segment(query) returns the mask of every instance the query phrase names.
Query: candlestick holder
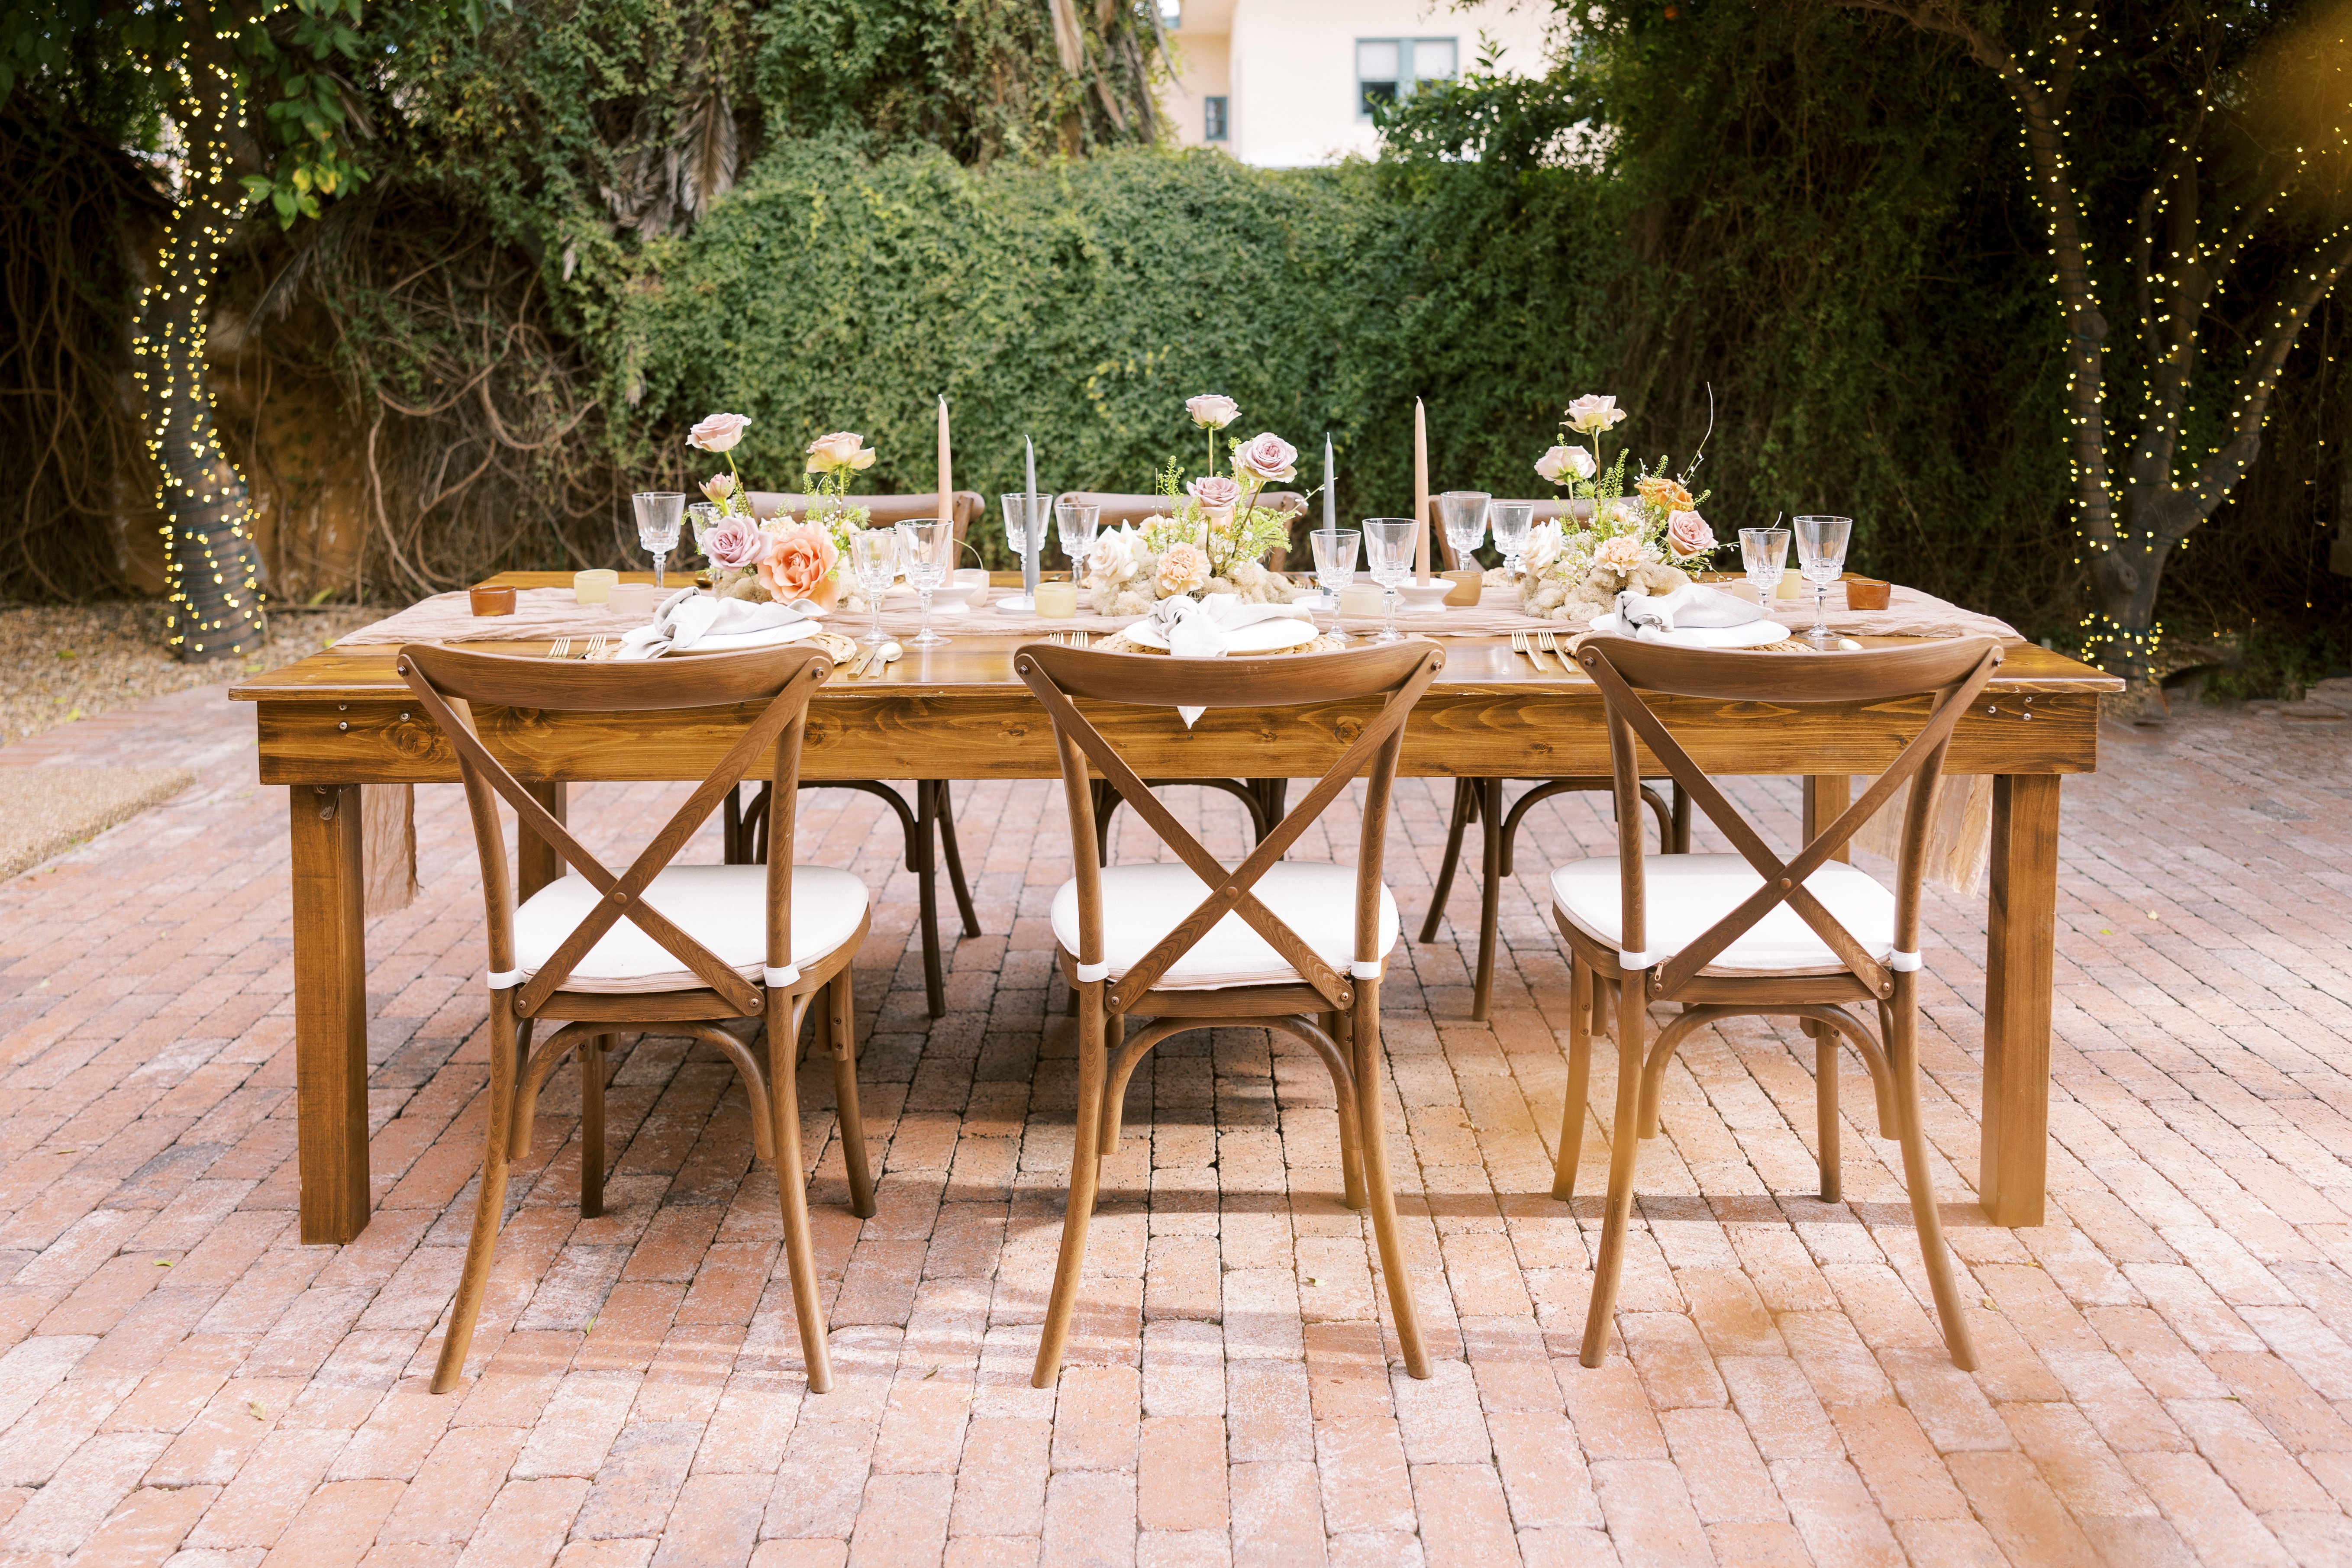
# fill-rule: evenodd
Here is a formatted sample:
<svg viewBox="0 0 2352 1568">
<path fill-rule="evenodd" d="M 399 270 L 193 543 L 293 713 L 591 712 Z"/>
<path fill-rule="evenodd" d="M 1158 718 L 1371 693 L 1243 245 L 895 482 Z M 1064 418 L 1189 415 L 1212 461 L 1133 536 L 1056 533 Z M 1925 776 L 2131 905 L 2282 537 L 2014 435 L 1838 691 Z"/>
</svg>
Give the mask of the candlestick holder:
<svg viewBox="0 0 2352 1568">
<path fill-rule="evenodd" d="M 1035 593 L 1040 576 L 1040 556 L 1045 542 L 1052 510 L 1050 495 L 1033 491 L 1024 493 L 1004 493 L 1000 496 L 1007 542 L 1018 552 L 1022 565 L 1023 593 L 998 601 L 996 607 L 1002 613 L 1016 615 L 1035 614 Z"/>
</svg>

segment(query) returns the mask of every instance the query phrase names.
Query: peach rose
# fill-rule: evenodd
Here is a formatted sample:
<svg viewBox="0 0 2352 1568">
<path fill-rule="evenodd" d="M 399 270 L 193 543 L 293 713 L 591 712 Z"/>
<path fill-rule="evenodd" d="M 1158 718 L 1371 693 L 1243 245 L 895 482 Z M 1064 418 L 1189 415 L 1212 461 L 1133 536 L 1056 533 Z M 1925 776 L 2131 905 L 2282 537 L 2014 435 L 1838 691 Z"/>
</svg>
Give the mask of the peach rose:
<svg viewBox="0 0 2352 1568">
<path fill-rule="evenodd" d="M 734 447 L 740 441 L 746 426 L 751 422 L 750 416 L 720 412 L 706 417 L 692 427 L 687 439 L 689 446 L 708 452 L 723 453 Z"/>
<path fill-rule="evenodd" d="M 1654 508 L 1671 512 L 1686 511 L 1693 506 L 1693 499 L 1685 487 L 1671 479 L 1662 476 L 1649 476 L 1637 480 L 1636 489 L 1642 499 Z"/>
<path fill-rule="evenodd" d="M 1210 429 L 1219 429 L 1231 423 L 1238 415 L 1238 406 L 1234 400 L 1221 395 L 1200 395 L 1188 399 L 1185 405 L 1188 414 L 1196 425 Z"/>
<path fill-rule="evenodd" d="M 761 582 L 778 601 L 808 598 L 833 573 L 840 553 L 828 531 L 818 523 L 786 523 L 767 525 L 769 550 L 756 566 Z"/>
<path fill-rule="evenodd" d="M 1685 559 L 1709 552 L 1717 547 L 1717 542 L 1710 527 L 1699 513 L 1691 510 L 1676 510 L 1671 514 L 1665 537 L 1671 552 L 1678 559 Z"/>
<path fill-rule="evenodd" d="M 829 473 L 845 468 L 855 471 L 871 468 L 877 457 L 873 450 L 863 447 L 863 437 L 857 433 L 835 432 L 820 437 L 809 445 L 806 467 L 808 472 Z"/>
<path fill-rule="evenodd" d="M 1593 565 L 1622 574 L 1630 574 L 1644 564 L 1647 552 L 1637 537 L 1631 535 L 1619 535 L 1601 542 L 1593 553 Z"/>
<path fill-rule="evenodd" d="M 1210 563 L 1205 553 L 1194 544 L 1181 542 L 1171 545 L 1160 557 L 1155 581 L 1162 597 L 1194 592 L 1206 585 L 1211 574 Z"/>
</svg>

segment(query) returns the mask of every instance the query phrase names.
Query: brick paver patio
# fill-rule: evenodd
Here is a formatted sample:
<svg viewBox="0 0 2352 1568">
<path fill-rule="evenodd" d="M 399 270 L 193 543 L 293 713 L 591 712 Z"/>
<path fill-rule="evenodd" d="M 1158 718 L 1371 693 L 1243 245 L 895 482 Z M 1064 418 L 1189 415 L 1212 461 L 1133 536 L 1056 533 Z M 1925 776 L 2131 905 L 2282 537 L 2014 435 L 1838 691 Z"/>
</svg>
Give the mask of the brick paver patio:
<svg viewBox="0 0 2352 1568">
<path fill-rule="evenodd" d="M 947 1019 L 927 1019 L 895 829 L 861 796 L 811 796 L 802 856 L 858 869 L 880 900 L 859 975 L 865 1094 L 882 1212 L 862 1226 L 848 1214 L 824 1069 L 802 1078 L 837 1390 L 807 1397 L 778 1255 L 773 1171 L 752 1161 L 742 1093 L 717 1054 L 656 1037 L 628 1043 L 611 1090 L 609 1214 L 577 1219 L 576 1076 L 544 1099 L 464 1389 L 437 1399 L 425 1387 L 470 1216 L 487 1080 L 478 891 L 456 787 L 419 792 L 423 895 L 370 931 L 376 1219 L 343 1249 L 297 1244 L 284 795 L 252 783 L 251 713 L 198 691 L 8 747 L 0 764 L 174 761 L 200 769 L 200 786 L 0 893 L 0 1560 L 229 1565 L 1311 1563 L 2241 1564 L 2352 1563 L 2352 830 L 2349 729 L 2200 711 L 2066 787 L 2049 1225 L 1995 1230 L 1970 1201 L 1981 1025 L 1981 904 L 1938 895 L 1931 905 L 1926 1096 L 1937 1175 L 1986 1369 L 1962 1375 L 1946 1361 L 1867 1083 L 1849 1058 L 1846 1203 L 1815 1203 L 1810 1042 L 1752 1021 L 1694 1038 L 1671 1076 L 1605 1369 L 1576 1364 L 1608 1142 L 1593 1132 L 1573 1214 L 1546 1197 L 1562 1089 L 1565 966 L 1542 901 L 1550 862 L 1611 842 L 1590 800 L 1539 810 L 1507 897 L 1494 1026 L 1472 1026 L 1463 949 L 1401 945 L 1384 991 L 1397 1178 L 1436 1376 L 1405 1379 L 1381 1333 L 1368 1226 L 1339 1205 L 1335 1115 L 1319 1066 L 1247 1030 L 1178 1040 L 1139 1074 L 1090 1254 L 1084 1308 L 1058 1392 L 1026 1385 L 1060 1210 L 1075 1079 L 1044 913 L 1068 860 L 1058 793 L 1045 784 L 965 786 L 958 816 L 988 934 L 955 948 Z M 1447 795 L 1419 781 L 1401 790 L 1390 873 L 1411 929 L 1426 901 Z M 668 788 L 602 785 L 575 794 L 574 823 L 601 848 L 666 816 Z M 1171 801 L 1237 847 L 1239 805 L 1188 789 Z M 1615 1086 L 1600 1051 L 1591 1098 L 1603 1129 Z M 1453 931 L 1475 922 L 1475 879 L 1465 879 Z"/>
</svg>

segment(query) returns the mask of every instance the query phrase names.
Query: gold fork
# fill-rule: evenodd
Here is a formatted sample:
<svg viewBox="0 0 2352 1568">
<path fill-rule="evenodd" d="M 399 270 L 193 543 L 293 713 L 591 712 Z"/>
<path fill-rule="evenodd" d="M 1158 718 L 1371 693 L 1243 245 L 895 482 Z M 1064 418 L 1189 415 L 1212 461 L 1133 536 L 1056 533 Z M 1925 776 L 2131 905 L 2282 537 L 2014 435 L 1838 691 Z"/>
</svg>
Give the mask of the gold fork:
<svg viewBox="0 0 2352 1568">
<path fill-rule="evenodd" d="M 572 640 L 566 637 L 552 640 L 546 657 L 551 659 L 561 659 L 568 658 Z"/>
<path fill-rule="evenodd" d="M 1559 647 L 1553 633 L 1546 631 L 1538 634 L 1537 641 L 1542 650 L 1558 658 L 1563 674 L 1570 671 L 1570 660 L 1566 652 Z"/>
<path fill-rule="evenodd" d="M 1511 646 L 1514 653 L 1527 656 L 1537 673 L 1543 673 L 1545 669 L 1541 658 L 1532 644 L 1530 634 L 1523 629 L 1511 633 Z"/>
</svg>

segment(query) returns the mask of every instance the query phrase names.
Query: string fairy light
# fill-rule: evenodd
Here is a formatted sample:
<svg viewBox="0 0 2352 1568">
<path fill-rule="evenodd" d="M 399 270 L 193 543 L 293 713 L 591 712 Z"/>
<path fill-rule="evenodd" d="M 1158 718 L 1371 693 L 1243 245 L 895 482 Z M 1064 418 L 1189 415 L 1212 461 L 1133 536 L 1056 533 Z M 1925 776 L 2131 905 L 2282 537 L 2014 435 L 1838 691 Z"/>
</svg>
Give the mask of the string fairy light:
<svg viewBox="0 0 2352 1568">
<path fill-rule="evenodd" d="M 132 377 L 146 396 L 145 444 L 158 474 L 153 500 L 162 513 L 166 572 L 166 644 L 175 656 L 189 662 L 235 657 L 257 649 L 267 636 L 259 557 L 250 533 L 247 481 L 221 445 L 206 380 L 206 327 L 211 283 L 245 202 L 229 177 L 226 117 L 237 86 L 217 59 L 198 63 L 192 49 L 180 65 L 180 110 L 195 133 L 185 137 L 179 182 L 153 283 L 145 288 L 132 344 Z M 229 36 L 215 29 L 214 41 L 227 43 Z"/>
</svg>

